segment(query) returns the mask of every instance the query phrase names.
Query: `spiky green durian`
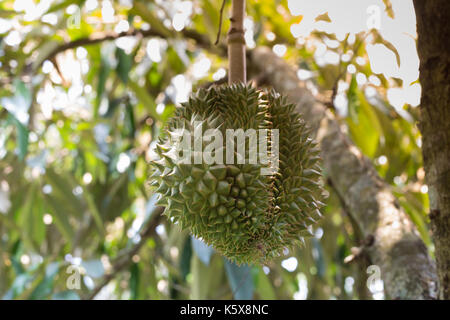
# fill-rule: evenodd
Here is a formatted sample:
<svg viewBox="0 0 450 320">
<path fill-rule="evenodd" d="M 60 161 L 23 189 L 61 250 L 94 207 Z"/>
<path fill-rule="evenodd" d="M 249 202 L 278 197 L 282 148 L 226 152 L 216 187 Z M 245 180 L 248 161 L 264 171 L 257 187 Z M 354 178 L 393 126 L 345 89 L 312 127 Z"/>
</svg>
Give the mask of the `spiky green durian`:
<svg viewBox="0 0 450 320">
<path fill-rule="evenodd" d="M 265 92 L 241 84 L 200 90 L 178 109 L 174 118 L 169 121 L 156 148 L 159 159 L 154 162 L 153 184 L 160 195 L 159 204 L 166 207 L 165 214 L 174 222 L 187 229 L 230 259 L 238 263 L 263 263 L 281 254 L 283 249 L 300 242 L 311 233 L 310 225 L 316 222 L 320 217 L 322 190 L 320 179 L 319 152 L 299 114 L 294 111 L 295 105 L 286 103 L 286 99 L 274 92 Z M 174 134 L 178 129 L 207 134 L 207 129 L 219 129 L 225 138 L 227 129 L 265 129 L 270 133 L 279 129 L 279 162 L 278 171 L 269 175 L 262 175 L 260 169 L 275 166 L 273 162 L 248 164 L 249 153 L 256 151 L 245 146 L 246 163 L 242 164 L 195 163 L 195 153 L 170 152 L 181 141 Z M 269 139 L 267 150 L 269 156 L 276 152 L 274 143 Z M 209 144 L 197 139 L 203 149 Z M 196 142 L 194 137 L 191 141 L 192 150 Z M 225 147 L 214 152 L 226 152 Z M 179 161 L 184 156 L 185 161 Z"/>
</svg>

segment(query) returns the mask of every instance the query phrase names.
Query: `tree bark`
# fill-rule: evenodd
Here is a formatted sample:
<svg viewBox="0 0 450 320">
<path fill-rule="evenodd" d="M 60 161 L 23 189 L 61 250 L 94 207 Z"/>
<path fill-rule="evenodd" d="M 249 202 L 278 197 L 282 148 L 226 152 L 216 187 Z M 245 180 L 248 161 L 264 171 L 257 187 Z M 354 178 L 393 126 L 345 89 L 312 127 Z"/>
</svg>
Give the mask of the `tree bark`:
<svg viewBox="0 0 450 320">
<path fill-rule="evenodd" d="M 348 209 L 349 213 L 356 222 L 364 238 L 364 249 L 373 264 L 379 266 L 386 296 L 395 299 L 435 299 L 437 283 L 434 265 L 414 225 L 399 204 L 388 186 L 379 176 L 371 163 L 341 130 L 339 124 L 325 106 L 318 102 L 299 80 L 294 69 L 283 60 L 277 57 L 270 49 L 262 47 L 251 51 L 251 66 L 264 75 L 264 79 L 279 92 L 287 96 L 291 103 L 295 103 L 299 112 L 303 114 L 305 120 L 309 124 L 320 143 L 322 157 L 326 173 Z"/>
<path fill-rule="evenodd" d="M 420 82 L 422 86 L 421 108 L 421 120 L 419 126 L 423 136 L 423 145 L 422 149 L 430 202 L 430 218 L 433 235 L 439 280 L 439 299 L 450 299 L 450 53 L 449 49 L 450 29 L 450 0 L 414 0 L 417 21 L 418 43 L 418 50 L 420 61 Z"/>
<path fill-rule="evenodd" d="M 232 0 L 232 15 L 230 19 L 231 25 L 227 35 L 229 67 L 229 84 L 240 82 L 246 82 L 246 56 L 244 32 L 245 1 L 246 0 Z"/>
</svg>

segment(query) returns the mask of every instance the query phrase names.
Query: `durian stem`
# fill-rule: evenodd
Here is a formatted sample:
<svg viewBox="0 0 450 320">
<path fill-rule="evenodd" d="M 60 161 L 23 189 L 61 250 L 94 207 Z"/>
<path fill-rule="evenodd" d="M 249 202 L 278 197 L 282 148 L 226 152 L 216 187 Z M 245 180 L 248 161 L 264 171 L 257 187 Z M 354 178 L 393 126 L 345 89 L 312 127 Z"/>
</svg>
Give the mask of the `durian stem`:
<svg viewBox="0 0 450 320">
<path fill-rule="evenodd" d="M 246 0 L 232 0 L 232 15 L 230 19 L 231 25 L 227 35 L 229 67 L 229 84 L 241 82 L 246 83 L 246 56 L 244 32 L 245 1 Z"/>
</svg>

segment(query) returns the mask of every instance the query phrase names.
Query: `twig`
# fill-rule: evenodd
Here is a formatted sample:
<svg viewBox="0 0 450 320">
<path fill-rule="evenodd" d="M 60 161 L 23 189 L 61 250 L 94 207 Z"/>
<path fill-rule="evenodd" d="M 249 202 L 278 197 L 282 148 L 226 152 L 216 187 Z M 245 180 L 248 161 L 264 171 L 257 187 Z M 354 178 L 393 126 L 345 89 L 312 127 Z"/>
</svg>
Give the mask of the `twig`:
<svg viewBox="0 0 450 320">
<path fill-rule="evenodd" d="M 151 37 L 168 38 L 163 34 L 153 29 L 146 30 L 138 29 L 131 29 L 127 31 L 119 33 L 107 31 L 93 34 L 88 37 L 80 38 L 76 40 L 64 43 L 57 47 L 35 64 L 32 69 L 30 64 L 25 70 L 28 70 L 34 72 L 42 65 L 45 60 L 50 60 L 58 54 L 67 50 L 83 46 L 91 45 L 107 41 L 112 41 L 123 37 L 132 36 Z M 210 50 L 215 51 L 223 55 L 225 54 L 226 50 L 225 46 L 219 46 L 214 48 L 208 38 L 194 30 L 183 29 L 179 34 L 185 38 L 190 39 L 195 41 L 199 47 L 206 48 Z"/>
<path fill-rule="evenodd" d="M 116 259 L 113 263 L 111 272 L 104 276 L 102 280 L 93 290 L 87 297 L 86 300 L 92 300 L 115 276 L 129 265 L 134 255 L 137 254 L 148 238 L 152 237 L 154 235 L 156 227 L 157 227 L 161 219 L 164 208 L 162 207 L 157 207 L 153 211 L 146 227 L 140 234 L 140 241 L 136 245 L 126 252 L 118 257 Z"/>
<path fill-rule="evenodd" d="M 222 29 L 223 13 L 225 6 L 227 0 L 223 0 L 222 3 L 220 11 L 219 23 L 219 27 L 216 40 L 214 44 L 215 45 L 217 45 L 219 42 Z"/>
</svg>

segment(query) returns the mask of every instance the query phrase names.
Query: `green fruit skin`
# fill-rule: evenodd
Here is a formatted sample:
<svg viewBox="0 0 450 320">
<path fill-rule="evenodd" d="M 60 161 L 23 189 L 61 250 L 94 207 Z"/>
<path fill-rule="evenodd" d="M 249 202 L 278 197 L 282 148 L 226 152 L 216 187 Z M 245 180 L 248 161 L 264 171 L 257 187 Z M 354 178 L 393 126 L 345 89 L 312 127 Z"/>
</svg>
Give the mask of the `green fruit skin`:
<svg viewBox="0 0 450 320">
<path fill-rule="evenodd" d="M 321 218 L 321 212 L 323 195 L 319 151 L 300 115 L 295 112 L 295 105 L 287 103 L 286 99 L 273 91 L 267 92 L 258 90 L 243 84 L 235 84 L 205 89 L 201 89 L 177 110 L 175 116 L 168 123 L 156 149 L 159 159 L 152 162 L 153 172 L 151 178 L 156 191 L 160 196 L 158 204 L 166 207 L 165 213 L 171 220 L 212 246 L 229 259 L 239 264 L 246 263 L 263 264 L 276 257 L 281 255 L 284 249 L 303 243 L 305 237 L 311 236 L 311 225 Z M 184 164 L 166 153 L 175 142 L 172 133 L 177 129 L 183 128 L 194 132 L 194 123 L 201 120 L 203 133 L 209 129 L 219 129 L 225 138 L 226 129 L 256 129 L 279 130 L 279 169 L 276 174 L 267 176 L 261 174 L 261 169 L 268 165 L 259 164 Z M 203 148 L 208 144 L 203 141 Z"/>
</svg>

